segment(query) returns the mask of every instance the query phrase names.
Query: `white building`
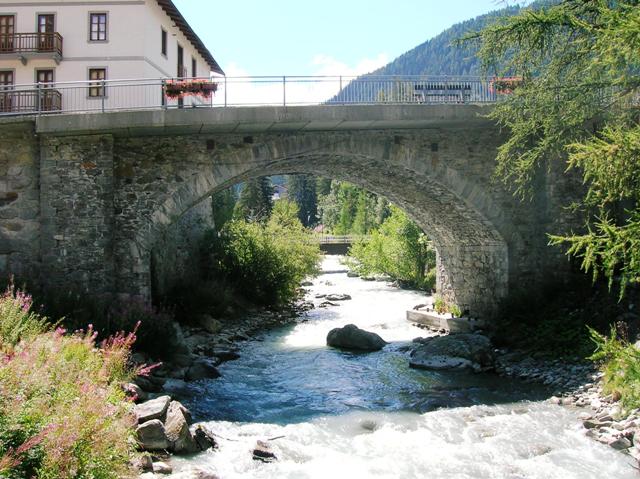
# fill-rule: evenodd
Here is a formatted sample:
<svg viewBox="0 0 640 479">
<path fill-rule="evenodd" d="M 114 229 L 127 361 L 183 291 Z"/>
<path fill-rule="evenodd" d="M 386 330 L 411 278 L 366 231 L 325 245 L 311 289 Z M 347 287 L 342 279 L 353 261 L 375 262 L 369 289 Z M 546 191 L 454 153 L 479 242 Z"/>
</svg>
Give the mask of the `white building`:
<svg viewBox="0 0 640 479">
<path fill-rule="evenodd" d="M 225 75 L 209 51 L 170 0 L 0 0 L 0 89 L 0 111 L 51 110 L 95 110 L 121 108 L 153 107 L 165 104 L 172 106 L 183 102 L 165 96 L 160 78 L 197 77 L 208 79 L 213 75 Z M 184 103 L 189 105 L 209 102 L 206 98 L 188 96 Z M 34 88 L 33 84 L 39 82 L 48 83 L 47 87 Z M 91 84 L 69 84 L 80 81 L 92 81 Z M 137 80 L 128 83 L 120 80 Z M 146 82 L 141 79 L 156 79 Z"/>
</svg>

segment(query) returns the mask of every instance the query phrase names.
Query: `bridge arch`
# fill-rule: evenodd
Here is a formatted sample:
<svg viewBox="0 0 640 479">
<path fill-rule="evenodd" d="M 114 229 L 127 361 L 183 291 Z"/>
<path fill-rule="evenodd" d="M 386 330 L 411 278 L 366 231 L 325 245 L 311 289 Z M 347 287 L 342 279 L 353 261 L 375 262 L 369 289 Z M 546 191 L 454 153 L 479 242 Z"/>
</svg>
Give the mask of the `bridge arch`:
<svg viewBox="0 0 640 479">
<path fill-rule="evenodd" d="M 122 293 L 134 292 L 147 297 L 151 280 L 150 253 L 162 230 L 180 218 L 194 206 L 221 189 L 253 177 L 280 174 L 305 173 L 349 181 L 387 198 L 404 209 L 432 239 L 437 251 L 437 289 L 449 300 L 477 315 L 486 316 L 493 314 L 498 300 L 506 295 L 509 287 L 509 245 L 501 231 L 500 219 L 508 216 L 487 190 L 486 171 L 481 175 L 470 174 L 469 162 L 488 149 L 471 150 L 458 148 L 457 140 L 437 131 L 405 132 L 362 131 L 356 134 L 335 132 L 255 135 L 219 135 L 207 138 L 188 136 L 171 139 L 171 145 L 159 138 L 121 140 L 115 152 L 118 207 L 122 211 L 116 231 L 123 236 L 116 240 L 116 257 L 117 289 Z M 161 181 L 157 184 L 151 181 L 155 171 Z M 141 184 L 148 194 L 139 195 Z"/>
</svg>

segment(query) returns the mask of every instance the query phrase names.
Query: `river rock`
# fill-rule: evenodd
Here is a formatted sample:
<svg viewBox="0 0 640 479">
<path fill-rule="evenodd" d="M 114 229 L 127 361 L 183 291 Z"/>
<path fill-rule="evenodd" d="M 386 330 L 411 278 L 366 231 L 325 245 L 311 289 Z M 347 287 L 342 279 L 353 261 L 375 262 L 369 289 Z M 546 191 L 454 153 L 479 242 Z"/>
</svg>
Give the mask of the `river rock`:
<svg viewBox="0 0 640 479">
<path fill-rule="evenodd" d="M 320 303 L 318 307 L 321 308 L 325 308 L 329 306 L 340 306 L 336 303 L 334 303 L 329 301 L 325 301 L 321 303 Z"/>
<path fill-rule="evenodd" d="M 215 449 L 218 445 L 212 433 L 207 430 L 203 425 L 197 425 L 190 430 L 195 440 L 198 447 L 202 452 L 211 448 Z"/>
<path fill-rule="evenodd" d="M 222 323 L 208 314 L 202 314 L 197 317 L 197 321 L 199 325 L 206 331 L 211 334 L 215 334 L 221 331 L 223 327 Z"/>
<path fill-rule="evenodd" d="M 128 399 L 137 403 L 146 401 L 148 398 L 148 394 L 142 390 L 140 386 L 134 383 L 127 383 L 122 385 L 123 390 Z"/>
<path fill-rule="evenodd" d="M 137 427 L 136 432 L 139 444 L 142 449 L 151 451 L 168 449 L 170 444 L 167 438 L 163 423 L 158 419 L 153 419 L 142 424 Z"/>
<path fill-rule="evenodd" d="M 221 377 L 219 372 L 212 361 L 208 359 L 203 358 L 195 361 L 189 368 L 186 373 L 185 378 L 188 381 L 194 381 L 202 379 L 211 379 Z"/>
<path fill-rule="evenodd" d="M 346 294 L 329 294 L 326 296 L 326 300 L 331 301 L 342 301 L 351 300 L 352 298 L 350 295 Z"/>
<path fill-rule="evenodd" d="M 150 376 L 137 376 L 134 380 L 135 384 L 136 384 L 143 390 L 147 392 L 151 392 L 155 393 L 157 392 L 161 392 L 163 388 L 163 384 L 156 380 L 151 378 Z"/>
<path fill-rule="evenodd" d="M 198 446 L 189 429 L 188 420 L 185 414 L 186 409 L 179 401 L 172 401 L 169 406 L 167 412 L 167 417 L 165 423 L 165 432 L 171 448 L 176 454 L 188 454 L 196 452 L 199 450 Z"/>
<path fill-rule="evenodd" d="M 158 474 L 171 474 L 173 471 L 172 467 L 168 464 L 164 462 L 160 461 L 153 463 L 153 473 Z"/>
<path fill-rule="evenodd" d="M 264 462 L 272 462 L 278 459 L 277 458 L 270 445 L 264 441 L 258 440 L 254 448 L 253 453 L 253 459 Z"/>
<path fill-rule="evenodd" d="M 494 358 L 491 343 L 487 337 L 477 334 L 463 333 L 459 334 L 436 337 L 412 351 L 410 362 L 411 367 L 423 369 L 459 369 L 470 368 L 477 371 L 485 369 L 492 366 Z"/>
<path fill-rule="evenodd" d="M 356 325 L 350 324 L 340 328 L 336 328 L 330 331 L 327 336 L 327 345 L 341 349 L 347 349 L 367 351 L 376 351 L 382 349 L 387 343 L 378 334 L 359 329 Z"/>
<path fill-rule="evenodd" d="M 140 472 L 149 472 L 153 470 L 153 463 L 151 455 L 148 453 L 144 453 L 140 455 L 133 458 L 130 462 L 131 466 L 136 470 Z"/>
<path fill-rule="evenodd" d="M 240 358 L 240 354 L 236 351 L 232 350 L 224 350 L 214 349 L 212 352 L 212 356 L 214 356 L 218 359 L 219 363 L 236 360 Z"/>
<path fill-rule="evenodd" d="M 134 408 L 134 412 L 139 424 L 144 423 L 153 419 L 163 419 L 171 400 L 169 396 L 165 395 L 136 405 Z"/>
</svg>

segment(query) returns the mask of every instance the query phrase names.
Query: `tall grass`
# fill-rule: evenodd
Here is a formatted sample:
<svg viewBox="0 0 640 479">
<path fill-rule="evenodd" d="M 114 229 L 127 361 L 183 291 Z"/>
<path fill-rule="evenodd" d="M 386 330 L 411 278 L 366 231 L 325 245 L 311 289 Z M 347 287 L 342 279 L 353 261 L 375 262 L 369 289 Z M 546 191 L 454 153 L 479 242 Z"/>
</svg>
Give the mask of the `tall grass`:
<svg viewBox="0 0 640 479">
<path fill-rule="evenodd" d="M 596 343 L 596 351 L 590 358 L 600 362 L 601 370 L 604 374 L 603 379 L 603 392 L 620 398 L 621 403 L 625 411 L 640 407 L 640 350 L 633 344 L 628 341 L 625 333 L 618 330 L 615 326 L 611 326 L 609 337 L 601 334 L 593 329 L 589 328 L 592 340 Z"/>
<path fill-rule="evenodd" d="M 16 288 L 11 282 L 6 290 L 0 298 L 0 348 L 8 348 L 16 345 L 20 340 L 31 338 L 45 331 L 49 327 L 47 319 L 39 316 L 31 311 L 32 305 L 32 297 Z"/>
<path fill-rule="evenodd" d="M 122 382 L 127 381 L 136 373 L 127 366 L 131 346 L 135 340 L 135 333 L 119 333 L 97 345 L 94 329 L 67 335 L 63 328 L 47 329 L 45 319 L 31 311 L 32 299 L 27 295 L 10 287 L 0 299 L 0 417 L 0 476 L 4 479 L 67 479 L 114 479 L 129 474 L 128 462 L 134 447 L 133 435 L 134 419 L 121 387 Z"/>
</svg>

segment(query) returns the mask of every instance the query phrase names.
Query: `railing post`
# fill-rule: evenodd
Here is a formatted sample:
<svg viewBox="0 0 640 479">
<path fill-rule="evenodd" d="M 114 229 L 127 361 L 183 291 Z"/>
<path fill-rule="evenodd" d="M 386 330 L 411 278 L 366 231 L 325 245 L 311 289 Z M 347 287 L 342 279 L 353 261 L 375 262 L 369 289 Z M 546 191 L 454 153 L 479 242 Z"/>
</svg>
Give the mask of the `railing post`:
<svg viewBox="0 0 640 479">
<path fill-rule="evenodd" d="M 162 97 L 162 106 L 164 110 L 168 110 L 168 101 L 166 93 L 166 79 L 163 78 L 161 81 Z"/>
<path fill-rule="evenodd" d="M 286 107 L 286 76 L 284 76 L 282 77 L 283 85 L 283 106 Z"/>
<path fill-rule="evenodd" d="M 344 96 L 342 93 L 342 75 L 340 75 L 339 78 L 339 90 L 338 94 L 343 101 L 341 102 L 344 103 Z"/>
<path fill-rule="evenodd" d="M 104 113 L 105 112 L 105 108 L 106 90 L 106 83 L 103 79 L 101 82 L 102 91 L 101 102 L 102 113 L 103 112 Z"/>
<path fill-rule="evenodd" d="M 36 93 L 37 111 L 39 116 L 41 113 L 41 108 L 42 104 L 41 97 L 41 85 L 39 84 L 37 84 Z"/>
<path fill-rule="evenodd" d="M 224 106 L 227 107 L 227 78 L 225 74 L 224 79 Z"/>
</svg>

